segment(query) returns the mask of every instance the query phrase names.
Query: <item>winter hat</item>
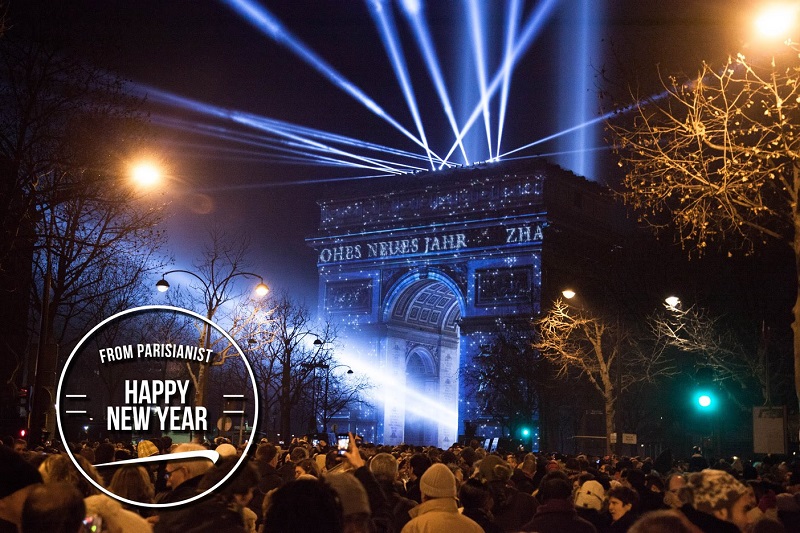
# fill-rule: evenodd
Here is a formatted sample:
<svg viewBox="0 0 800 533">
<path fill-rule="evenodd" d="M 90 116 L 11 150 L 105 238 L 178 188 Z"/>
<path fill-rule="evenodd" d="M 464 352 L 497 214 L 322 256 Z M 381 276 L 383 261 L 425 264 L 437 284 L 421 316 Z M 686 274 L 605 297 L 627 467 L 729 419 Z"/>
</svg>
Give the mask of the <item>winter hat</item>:
<svg viewBox="0 0 800 533">
<path fill-rule="evenodd" d="M 748 493 L 748 488 L 729 474 L 723 471 L 710 469 L 706 469 L 689 476 L 688 484 L 693 490 L 693 505 L 697 510 L 711 514 L 715 511 L 729 507 L 732 503 Z"/>
<path fill-rule="evenodd" d="M 37 483 L 42 483 L 42 478 L 38 470 L 11 449 L 0 444 L 0 500 L 24 488 Z"/>
<path fill-rule="evenodd" d="M 450 469 L 445 465 L 441 463 L 436 463 L 427 469 L 420 479 L 420 490 L 421 494 L 426 495 L 432 498 L 456 498 L 456 481 L 454 476 Z"/>
<path fill-rule="evenodd" d="M 605 497 L 605 492 L 601 484 L 594 480 L 590 480 L 583 483 L 583 484 L 577 492 L 575 498 L 575 506 L 579 508 L 588 508 L 600 511 Z"/>
<path fill-rule="evenodd" d="M 137 449 L 137 454 L 139 458 L 149 457 L 158 454 L 159 452 L 158 448 L 149 440 L 143 440 L 138 443 Z"/>
<path fill-rule="evenodd" d="M 502 458 L 496 455 L 488 455 L 481 460 L 478 467 L 481 477 L 487 481 L 506 480 L 510 478 L 510 472 L 505 472 L 511 469 Z"/>
<path fill-rule="evenodd" d="M 219 455 L 221 457 L 237 457 L 237 452 L 236 448 L 232 445 L 227 443 L 223 443 L 218 446 L 215 450 Z"/>
<path fill-rule="evenodd" d="M 344 517 L 362 513 L 371 514 L 370 507 L 366 491 L 360 481 L 347 472 L 329 475 L 324 478 L 326 483 L 334 489 L 338 496 L 342 506 Z"/>
</svg>

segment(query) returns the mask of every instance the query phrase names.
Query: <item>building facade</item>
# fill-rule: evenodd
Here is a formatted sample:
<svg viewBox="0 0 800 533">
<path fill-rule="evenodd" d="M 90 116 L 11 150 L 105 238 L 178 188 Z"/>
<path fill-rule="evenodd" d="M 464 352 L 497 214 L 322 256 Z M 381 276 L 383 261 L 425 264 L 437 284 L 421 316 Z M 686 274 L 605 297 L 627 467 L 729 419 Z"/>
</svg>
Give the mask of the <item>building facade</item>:
<svg viewBox="0 0 800 533">
<path fill-rule="evenodd" d="M 354 191 L 321 201 L 320 230 L 306 242 L 317 251 L 321 312 L 338 325 L 342 347 L 336 354 L 345 363 L 367 374 L 372 382 L 370 409 L 349 415 L 351 427 L 372 441 L 388 444 L 410 443 L 448 447 L 471 427 L 483 436 L 500 436 L 484 414 L 479 413 L 464 384 L 464 371 L 481 352 L 498 321 L 535 315 L 575 273 L 587 267 L 585 258 L 602 256 L 616 237 L 611 204 L 603 188 L 553 165 L 538 160 L 481 164 L 459 169 L 408 176 L 399 186 L 396 180 L 391 190 L 379 191 L 370 182 L 368 195 Z"/>
</svg>

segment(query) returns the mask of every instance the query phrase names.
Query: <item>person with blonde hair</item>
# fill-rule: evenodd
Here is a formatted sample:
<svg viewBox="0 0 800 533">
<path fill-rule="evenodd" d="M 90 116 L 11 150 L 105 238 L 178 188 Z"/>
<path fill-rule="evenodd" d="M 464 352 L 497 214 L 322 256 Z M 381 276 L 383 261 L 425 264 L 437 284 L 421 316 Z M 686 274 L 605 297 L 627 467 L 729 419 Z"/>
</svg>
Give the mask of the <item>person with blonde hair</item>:
<svg viewBox="0 0 800 533">
<path fill-rule="evenodd" d="M 61 482 L 67 483 L 77 488 L 84 498 L 100 493 L 100 490 L 83 476 L 78 470 L 69 457 L 63 454 L 54 454 L 47 457 L 39 466 L 39 471 L 45 484 Z M 80 455 L 74 455 L 75 459 L 83 471 L 98 485 L 103 486 L 103 479 L 91 463 L 84 457 Z"/>
</svg>

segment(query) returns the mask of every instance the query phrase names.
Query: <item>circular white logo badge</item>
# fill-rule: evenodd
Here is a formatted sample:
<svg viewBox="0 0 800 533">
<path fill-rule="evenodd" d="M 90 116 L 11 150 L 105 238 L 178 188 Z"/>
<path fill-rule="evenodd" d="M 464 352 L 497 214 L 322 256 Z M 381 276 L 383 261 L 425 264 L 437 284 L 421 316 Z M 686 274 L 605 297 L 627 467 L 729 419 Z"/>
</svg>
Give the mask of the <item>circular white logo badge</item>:
<svg viewBox="0 0 800 533">
<path fill-rule="evenodd" d="M 126 310 L 104 320 L 83 337 L 69 356 L 59 379 L 56 401 L 57 426 L 69 457 L 87 480 L 107 495 L 128 504 L 155 508 L 172 507 L 195 501 L 224 484 L 247 459 L 247 453 L 254 439 L 259 412 L 259 399 L 253 370 L 244 352 L 231 335 L 208 318 L 189 310 L 171 306 L 151 305 Z M 216 467 L 221 455 L 212 448 L 180 444 L 210 440 L 219 435 L 228 436 L 233 443 L 246 446 L 236 462 L 218 482 L 198 493 L 192 492 L 183 499 L 173 498 L 161 503 L 138 501 L 125 494 L 118 494 L 106 487 L 81 465 L 70 445 L 87 440 L 126 444 L 121 449 L 135 447 L 136 454 L 116 460 L 97 460 L 94 469 L 108 481 L 121 468 L 143 468 L 156 483 L 173 489 L 184 481 Z M 178 446 L 174 452 L 159 449 L 153 442 L 164 443 L 168 438 Z"/>
</svg>

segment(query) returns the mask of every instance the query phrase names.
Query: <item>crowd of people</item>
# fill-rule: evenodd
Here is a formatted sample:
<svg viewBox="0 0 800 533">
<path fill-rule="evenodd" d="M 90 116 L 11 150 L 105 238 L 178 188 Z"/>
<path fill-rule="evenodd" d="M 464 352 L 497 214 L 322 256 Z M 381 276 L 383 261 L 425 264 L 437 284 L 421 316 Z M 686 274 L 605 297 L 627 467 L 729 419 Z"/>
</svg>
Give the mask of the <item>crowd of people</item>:
<svg viewBox="0 0 800 533">
<path fill-rule="evenodd" d="M 85 442 L 70 446 L 71 455 L 87 475 L 82 475 L 66 451 L 48 447 L 29 451 L 24 440 L 6 439 L 0 447 L 0 532 L 108 532 L 321 533 L 365 533 L 482 532 L 597 533 L 800 532 L 800 464 L 767 456 L 756 462 L 733 458 L 708 464 L 699 449 L 685 460 L 674 460 L 668 451 L 657 458 L 523 453 L 489 453 L 476 443 L 444 449 L 406 445 L 383 446 L 366 443 L 351 435 L 349 449 L 336 450 L 323 441 L 296 440 L 285 449 L 265 440 L 249 448 L 253 456 L 242 458 L 243 450 L 222 439 L 203 445 L 191 443 L 173 444 L 169 438 L 154 438 L 137 443 Z M 220 455 L 215 463 L 203 456 L 114 465 L 127 459 L 211 449 Z"/>
</svg>

